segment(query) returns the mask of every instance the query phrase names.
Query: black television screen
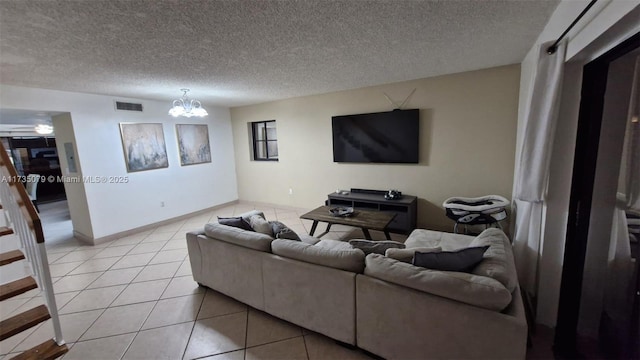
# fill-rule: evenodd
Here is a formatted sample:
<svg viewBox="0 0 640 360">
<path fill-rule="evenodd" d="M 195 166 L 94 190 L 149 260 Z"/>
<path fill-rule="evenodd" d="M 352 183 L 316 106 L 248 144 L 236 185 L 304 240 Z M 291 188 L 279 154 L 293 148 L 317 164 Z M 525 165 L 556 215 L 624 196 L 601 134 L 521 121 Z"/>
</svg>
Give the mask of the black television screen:
<svg viewBox="0 0 640 360">
<path fill-rule="evenodd" d="M 419 163 L 419 108 L 410 110 L 397 110 L 386 112 L 338 116 L 332 117 L 333 142 L 334 162 L 375 163 Z"/>
</svg>

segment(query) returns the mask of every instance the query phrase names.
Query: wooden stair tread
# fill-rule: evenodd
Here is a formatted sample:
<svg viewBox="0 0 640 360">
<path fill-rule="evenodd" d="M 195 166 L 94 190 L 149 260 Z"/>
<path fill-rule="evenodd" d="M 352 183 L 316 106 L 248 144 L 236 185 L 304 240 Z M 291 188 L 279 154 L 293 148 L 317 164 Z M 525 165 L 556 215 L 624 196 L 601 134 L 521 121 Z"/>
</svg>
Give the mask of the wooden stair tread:
<svg viewBox="0 0 640 360">
<path fill-rule="evenodd" d="M 37 288 L 37 284 L 34 278 L 30 276 L 8 283 L 4 284 L 0 286 L 0 301 L 16 296 L 30 290 Z"/>
<path fill-rule="evenodd" d="M 41 305 L 26 311 L 0 322 L 0 341 L 10 337 L 49 319 L 50 315 L 46 306 L 45 305 Z"/>
<path fill-rule="evenodd" d="M 59 345 L 52 339 L 38 345 L 12 358 L 12 360 L 45 360 L 54 359 L 59 357 L 68 352 L 67 344 Z"/>
<path fill-rule="evenodd" d="M 0 226 L 0 236 L 2 236 L 9 235 L 14 233 L 13 229 L 10 228 L 5 226 Z"/>
<path fill-rule="evenodd" d="M 0 266 L 4 265 L 20 260 L 25 259 L 24 254 L 19 250 L 13 250 L 8 252 L 2 253 L 0 253 Z"/>
</svg>

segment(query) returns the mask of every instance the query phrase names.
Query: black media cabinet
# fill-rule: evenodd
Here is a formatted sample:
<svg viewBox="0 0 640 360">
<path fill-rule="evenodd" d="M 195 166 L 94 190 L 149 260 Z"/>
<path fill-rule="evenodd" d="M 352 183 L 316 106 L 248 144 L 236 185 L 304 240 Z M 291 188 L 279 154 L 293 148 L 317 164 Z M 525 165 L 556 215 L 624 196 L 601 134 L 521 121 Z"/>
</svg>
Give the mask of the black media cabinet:
<svg viewBox="0 0 640 360">
<path fill-rule="evenodd" d="M 353 189 L 348 194 L 332 193 L 328 195 L 327 206 L 337 206 L 352 207 L 357 211 L 358 209 L 376 211 L 381 211 L 394 214 L 396 215 L 388 227 L 390 232 L 409 234 L 412 230 L 416 228 L 417 216 L 417 197 L 408 195 L 403 195 L 400 199 L 394 200 L 389 200 L 385 199 L 384 195 L 386 191 Z"/>
</svg>

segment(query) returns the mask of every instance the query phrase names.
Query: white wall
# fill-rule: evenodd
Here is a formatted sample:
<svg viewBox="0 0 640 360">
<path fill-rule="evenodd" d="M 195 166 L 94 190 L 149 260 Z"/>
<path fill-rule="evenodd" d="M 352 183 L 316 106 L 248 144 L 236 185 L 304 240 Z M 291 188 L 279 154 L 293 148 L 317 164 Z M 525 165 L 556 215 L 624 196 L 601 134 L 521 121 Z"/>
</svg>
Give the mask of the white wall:
<svg viewBox="0 0 640 360">
<path fill-rule="evenodd" d="M 209 113 L 206 118 L 175 119 L 166 114 L 171 104 L 164 102 L 143 100 L 0 85 L 0 108 L 69 112 L 72 122 L 78 161 L 83 176 L 128 177 L 129 183 L 84 184 L 90 218 L 92 234 L 83 234 L 96 239 L 232 201 L 238 199 L 233 149 L 233 143 L 229 110 L 205 105 Z M 150 122 L 163 124 L 169 164 L 169 168 L 130 173 L 126 170 L 119 126 L 119 122 Z M 176 123 L 208 124 L 212 157 L 211 163 L 180 167 L 175 127 Z M 114 104 L 115 99 L 122 101 L 143 103 L 144 112 L 116 111 Z M 161 202 L 165 202 L 165 207 L 160 207 Z M 65 168 L 62 174 L 67 175 Z"/>
<path fill-rule="evenodd" d="M 606 51 L 639 30 L 638 0 L 599 1 L 568 35 L 567 60 L 559 119 L 551 162 L 544 227 L 543 231 L 544 235 L 541 253 L 537 317 L 537 322 L 549 326 L 555 326 L 561 277 L 562 265 L 573 161 L 583 64 Z M 531 92 L 535 77 L 538 48 L 542 43 L 555 40 L 586 6 L 587 2 L 565 0 L 560 3 L 536 42 L 521 64 L 520 100 L 518 115 L 518 137 L 515 158 L 517 172 L 523 133 L 526 126 L 526 116 L 531 98 Z"/>
<path fill-rule="evenodd" d="M 395 189 L 418 197 L 418 227 L 452 231 L 454 222 L 446 217 L 441 203 L 450 196 L 462 196 L 473 197 L 492 194 L 508 197 L 512 187 L 513 165 L 518 96 L 519 66 L 511 65 L 501 67 L 291 99 L 231 109 L 240 199 L 287 205 L 311 209 L 324 203 L 328 194 L 338 189 L 362 188 L 382 190 Z M 385 93 L 400 104 L 415 89 L 404 109 L 420 108 L 420 164 L 354 164 L 333 162 L 331 116 L 387 111 L 394 108 L 385 97 Z M 276 119 L 278 138 L 279 162 L 251 161 L 248 122 Z M 293 195 L 288 194 L 289 187 L 293 189 Z"/>
</svg>

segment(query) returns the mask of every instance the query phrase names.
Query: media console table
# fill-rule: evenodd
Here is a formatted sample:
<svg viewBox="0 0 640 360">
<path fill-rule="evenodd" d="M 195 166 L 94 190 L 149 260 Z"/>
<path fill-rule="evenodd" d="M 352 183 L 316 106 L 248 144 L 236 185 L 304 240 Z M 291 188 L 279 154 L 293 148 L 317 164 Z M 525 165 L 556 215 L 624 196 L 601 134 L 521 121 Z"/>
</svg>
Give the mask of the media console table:
<svg viewBox="0 0 640 360">
<path fill-rule="evenodd" d="M 368 210 L 385 212 L 395 214 L 395 217 L 387 227 L 389 231 L 397 233 L 409 234 L 412 230 L 416 228 L 417 216 L 417 197 L 408 195 L 403 195 L 400 199 L 392 200 L 385 199 L 384 195 L 386 191 L 352 189 L 348 194 L 332 193 L 328 195 L 327 206 L 333 207 L 337 206 L 352 207 L 356 210 Z"/>
</svg>

